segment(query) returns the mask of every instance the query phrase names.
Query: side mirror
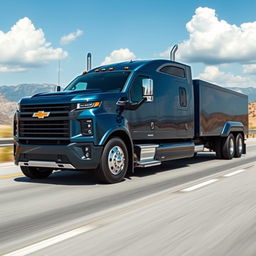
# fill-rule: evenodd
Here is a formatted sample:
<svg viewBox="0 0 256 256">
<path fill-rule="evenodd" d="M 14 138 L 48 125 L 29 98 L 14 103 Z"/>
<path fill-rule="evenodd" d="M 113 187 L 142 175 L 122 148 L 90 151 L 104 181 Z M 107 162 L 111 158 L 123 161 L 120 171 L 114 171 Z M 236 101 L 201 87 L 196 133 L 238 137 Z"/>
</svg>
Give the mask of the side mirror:
<svg viewBox="0 0 256 256">
<path fill-rule="evenodd" d="M 146 100 L 146 102 L 152 102 L 153 100 L 153 80 L 148 78 L 145 78 L 143 79 L 142 80 L 143 95 L 143 98 L 147 99 Z"/>
<path fill-rule="evenodd" d="M 61 91 L 61 86 L 58 85 L 56 88 L 57 93 L 58 92 Z"/>
</svg>

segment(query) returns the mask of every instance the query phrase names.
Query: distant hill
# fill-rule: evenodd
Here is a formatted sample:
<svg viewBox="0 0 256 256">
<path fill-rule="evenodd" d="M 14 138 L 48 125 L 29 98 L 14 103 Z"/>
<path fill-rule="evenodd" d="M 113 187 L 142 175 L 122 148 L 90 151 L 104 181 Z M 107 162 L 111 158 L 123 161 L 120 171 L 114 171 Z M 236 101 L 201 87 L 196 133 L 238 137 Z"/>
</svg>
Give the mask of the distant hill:
<svg viewBox="0 0 256 256">
<path fill-rule="evenodd" d="M 253 102 L 249 103 L 248 114 L 249 112 L 249 125 L 250 129 L 256 129 L 256 102 Z"/>
<path fill-rule="evenodd" d="M 0 125 L 7 124 L 11 124 L 13 119 L 14 113 L 16 109 L 17 103 L 15 102 L 11 102 L 6 99 L 1 95 L 0 96 L 0 104 L 1 108 L 0 113 Z"/>
<path fill-rule="evenodd" d="M 52 84 L 19 84 L 21 85 L 13 86 L 5 86 L 7 85 L 0 86 L 0 95 L 4 96 L 5 99 L 12 102 L 17 102 L 22 98 L 27 96 L 31 96 L 38 93 L 47 92 L 51 92 L 56 90 L 56 85 Z"/>
</svg>

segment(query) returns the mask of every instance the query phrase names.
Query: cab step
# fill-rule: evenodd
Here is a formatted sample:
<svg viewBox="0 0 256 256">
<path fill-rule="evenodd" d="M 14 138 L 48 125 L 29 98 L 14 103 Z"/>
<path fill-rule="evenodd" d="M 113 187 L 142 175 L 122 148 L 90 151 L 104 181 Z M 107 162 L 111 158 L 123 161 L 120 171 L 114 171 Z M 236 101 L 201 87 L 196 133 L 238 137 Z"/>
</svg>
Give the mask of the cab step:
<svg viewBox="0 0 256 256">
<path fill-rule="evenodd" d="M 137 157 L 137 161 L 135 161 L 135 166 L 138 167 L 149 167 L 158 165 L 162 164 L 160 163 L 162 162 L 155 159 L 156 152 L 156 148 L 160 146 L 157 144 L 136 144 L 135 147 L 135 153 Z"/>
<path fill-rule="evenodd" d="M 142 168 L 155 166 L 160 165 L 161 165 L 161 161 L 153 160 L 155 161 L 147 161 L 149 162 L 144 161 L 140 161 L 136 162 L 136 165 L 134 166 L 138 167 L 142 167 Z"/>
</svg>

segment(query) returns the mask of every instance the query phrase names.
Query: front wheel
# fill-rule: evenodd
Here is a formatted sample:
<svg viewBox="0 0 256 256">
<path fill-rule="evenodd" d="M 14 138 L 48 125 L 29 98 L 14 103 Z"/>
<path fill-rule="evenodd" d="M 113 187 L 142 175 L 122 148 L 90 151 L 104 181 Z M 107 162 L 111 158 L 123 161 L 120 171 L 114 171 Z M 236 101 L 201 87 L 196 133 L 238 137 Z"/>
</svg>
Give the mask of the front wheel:
<svg viewBox="0 0 256 256">
<path fill-rule="evenodd" d="M 128 165 L 129 157 L 127 148 L 123 141 L 119 138 L 115 137 L 115 138 L 110 139 L 105 146 L 102 155 L 100 164 L 96 171 L 96 175 L 99 180 L 100 181 L 104 183 L 109 183 L 110 184 L 119 182 L 123 180 L 126 174 L 128 167 Z"/>
<path fill-rule="evenodd" d="M 53 170 L 51 169 L 45 168 L 33 167 L 21 166 L 21 170 L 25 176 L 26 176 L 33 179 L 41 179 L 46 178 L 50 175 L 52 174 Z"/>
</svg>

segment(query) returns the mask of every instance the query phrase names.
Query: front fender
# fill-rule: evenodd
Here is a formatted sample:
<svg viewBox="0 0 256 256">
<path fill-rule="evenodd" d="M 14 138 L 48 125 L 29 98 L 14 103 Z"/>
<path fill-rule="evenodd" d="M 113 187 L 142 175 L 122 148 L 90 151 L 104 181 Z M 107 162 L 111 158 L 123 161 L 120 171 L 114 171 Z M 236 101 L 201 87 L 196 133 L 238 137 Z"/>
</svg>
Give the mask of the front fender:
<svg viewBox="0 0 256 256">
<path fill-rule="evenodd" d="M 130 141 L 132 141 L 131 138 L 130 134 L 128 130 L 129 129 L 127 129 L 123 127 L 118 126 L 116 127 L 110 128 L 109 130 L 105 132 L 104 137 L 103 135 L 100 141 L 99 140 L 99 145 L 104 145 L 108 139 L 111 135 L 117 132 L 123 132 L 129 137 Z"/>
</svg>

